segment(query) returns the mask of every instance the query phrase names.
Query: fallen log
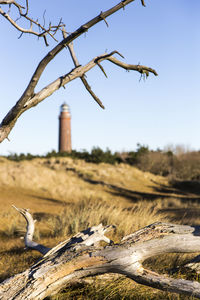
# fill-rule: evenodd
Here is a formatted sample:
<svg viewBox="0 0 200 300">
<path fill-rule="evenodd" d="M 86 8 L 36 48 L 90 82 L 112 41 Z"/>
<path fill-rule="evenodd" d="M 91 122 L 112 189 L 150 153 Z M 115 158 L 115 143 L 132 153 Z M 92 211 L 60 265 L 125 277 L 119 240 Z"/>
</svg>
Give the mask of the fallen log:
<svg viewBox="0 0 200 300">
<path fill-rule="evenodd" d="M 119 244 L 114 244 L 109 238 L 105 236 L 105 233 L 113 228 L 113 226 L 103 226 L 102 224 L 87 229 L 79 233 L 51 249 L 37 243 L 33 241 L 34 225 L 34 221 L 28 210 L 16 208 L 24 217 L 27 223 L 27 229 L 25 239 L 25 246 L 43 253 L 43 258 L 25 271 L 6 280 L 0 284 L 0 299 L 5 300 L 33 299 L 36 300 L 43 299 L 48 296 L 55 294 L 67 285 L 71 285 L 78 280 L 91 276 L 108 273 L 115 273 L 122 274 L 138 283 L 162 290 L 196 297 L 200 299 L 200 283 L 182 279 L 176 279 L 163 275 L 158 274 L 144 268 L 142 264 L 147 258 L 166 253 L 191 253 L 200 252 L 200 226 L 191 226 L 171 224 L 158 222 L 145 227 L 123 238 Z M 100 240 L 105 242 L 109 245 L 103 247 L 99 245 Z"/>
</svg>

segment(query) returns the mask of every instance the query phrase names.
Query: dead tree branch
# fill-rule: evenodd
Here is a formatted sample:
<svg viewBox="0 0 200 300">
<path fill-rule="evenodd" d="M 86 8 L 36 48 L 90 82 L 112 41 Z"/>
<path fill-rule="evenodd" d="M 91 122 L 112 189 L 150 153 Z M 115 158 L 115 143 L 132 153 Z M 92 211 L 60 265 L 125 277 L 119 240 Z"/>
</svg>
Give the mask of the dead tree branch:
<svg viewBox="0 0 200 300">
<path fill-rule="evenodd" d="M 68 73 L 58 78 L 53 82 L 51 83 L 36 94 L 26 102 L 23 108 L 23 112 L 24 111 L 36 105 L 48 97 L 54 92 L 62 86 L 66 85 L 67 84 L 71 81 L 82 76 L 93 68 L 97 65 L 97 62 L 101 62 L 110 58 L 116 53 L 119 53 L 116 51 L 114 51 L 109 54 L 103 54 L 94 58 L 88 63 L 84 66 L 79 65 Z M 136 65 L 127 64 L 127 66 L 130 66 L 130 70 L 133 70 L 138 71 L 138 66 Z M 148 67 L 145 67 L 145 70 L 148 69 Z M 141 73 L 141 68 L 139 68 L 139 69 Z M 149 68 L 149 72 L 150 72 L 151 69 Z M 155 72 L 154 69 L 153 72 Z"/>
<path fill-rule="evenodd" d="M 116 59 L 115 57 L 111 56 L 107 58 L 109 61 L 125 69 L 126 70 L 133 70 L 138 72 L 142 74 L 144 74 L 148 77 L 150 72 L 156 76 L 158 76 L 157 72 L 153 69 L 145 66 L 139 65 L 133 65 L 127 64 Z"/>
<path fill-rule="evenodd" d="M 194 253 L 200 251 L 200 227 L 170 224 L 157 222 L 123 238 L 119 244 L 114 244 L 103 234 L 114 227 L 110 226 L 103 227 L 101 224 L 90 228 L 59 244 L 47 252 L 40 261 L 22 273 L 8 279 L 0 284 L 0 297 L 2 300 L 13 299 L 17 300 L 22 299 L 43 299 L 48 296 L 56 293 L 68 284 L 69 285 L 75 281 L 90 276 L 94 276 L 107 273 L 116 273 L 124 275 L 138 283 L 162 290 L 196 297 L 200 299 L 200 283 L 182 279 L 176 279 L 155 273 L 144 268 L 142 264 L 145 259 L 158 255 L 168 253 Z M 24 216 L 27 222 L 27 211 L 19 209 L 17 210 Z M 105 247 L 101 247 L 97 244 L 102 240 L 109 244 Z"/>
<path fill-rule="evenodd" d="M 26 0 L 26 7 L 22 6 L 18 3 L 17 2 L 12 0 L 2 1 L 0 0 L 0 5 L 8 5 L 11 7 L 12 5 L 16 7 L 17 7 L 19 16 L 16 21 L 10 16 L 8 11 L 7 14 L 0 6 L 0 13 L 3 17 L 9 21 L 11 25 L 15 27 L 17 30 L 21 32 L 20 38 L 23 33 L 27 33 L 40 37 L 44 38 L 44 40 L 47 47 L 48 45 L 47 38 L 47 34 L 48 35 L 52 38 L 57 42 L 58 42 L 56 38 L 55 39 L 55 35 L 59 29 L 61 29 L 64 25 L 61 19 L 58 24 L 59 25 L 54 25 L 48 24 L 50 25 L 46 28 L 40 24 L 40 22 L 28 16 L 29 4 L 28 0 Z M 17 22 L 17 21 L 22 18 L 29 22 L 29 28 L 24 28 L 20 26 Z M 33 30 L 33 25 L 39 29 L 39 32 L 35 30 Z M 25 14 L 23 11 L 25 8 Z"/>
<path fill-rule="evenodd" d="M 33 241 L 33 237 L 34 233 L 35 225 L 36 220 L 33 219 L 31 214 L 30 214 L 28 210 L 24 209 L 18 208 L 17 207 L 13 205 L 13 206 L 16 210 L 20 212 L 21 215 L 25 218 L 27 225 L 25 239 L 24 237 L 25 242 L 25 246 L 30 249 L 39 251 L 40 253 L 44 255 L 45 254 L 51 249 L 49 248 L 48 248 Z"/>
<path fill-rule="evenodd" d="M 114 51 L 109 54 L 104 54 L 94 58 L 88 63 L 84 66 L 79 66 L 72 70 L 68 73 L 58 78 L 54 81 L 45 87 L 37 93 L 32 95 L 31 97 L 24 102 L 24 99 L 19 100 L 13 108 L 9 112 L 2 122 L 0 129 L 0 141 L 3 141 L 8 135 L 12 129 L 20 115 L 32 107 L 35 106 L 42 101 L 51 95 L 57 90 L 61 87 L 66 85 L 71 81 L 77 78 L 82 78 L 84 75 L 86 73 L 94 67 L 101 62 L 105 60 L 110 60 L 112 63 L 112 55 L 119 52 Z M 127 64 L 126 70 L 133 70 L 137 71 L 142 72 L 142 66 Z M 144 67 L 144 71 L 149 70 L 149 72 L 156 73 L 155 71 L 148 67 Z M 118 61 L 118 66 L 120 66 L 120 61 L 116 60 Z M 124 66 L 124 63 L 121 64 Z"/>
<path fill-rule="evenodd" d="M 42 74 L 47 66 L 60 52 L 81 35 L 83 34 L 95 25 L 108 17 L 113 14 L 117 11 L 134 1 L 135 0 L 123 0 L 121 2 L 104 12 L 102 12 L 96 17 L 84 24 L 64 39 L 56 46 L 41 60 L 32 76 L 32 77 L 27 87 L 24 92 L 20 98 L 7 114 L 0 124 L 0 142 L 2 142 L 6 137 L 7 139 L 10 132 L 14 126 L 17 120 L 22 113 L 31 107 L 36 105 L 43 100 L 49 96 L 58 89 L 66 84 L 70 81 L 78 77 L 83 78 L 85 73 L 97 64 L 106 59 L 111 58 L 111 54 L 107 54 L 98 57 L 94 59 L 85 66 L 79 66 L 65 75 L 57 79 L 45 87 L 39 92 L 35 95 L 35 89 Z M 132 69 L 140 72 L 151 72 L 155 74 L 156 72 L 150 68 L 139 66 L 130 65 Z M 84 78 L 82 81 L 86 88 L 92 96 L 99 104 L 103 106 L 97 96 L 92 92 L 91 88 Z M 118 66 L 124 67 L 123 64 L 118 62 Z M 63 28 L 63 24 L 59 25 Z M 28 12 L 28 5 L 26 10 Z M 126 67 L 127 70 L 130 67 Z M 113 52 L 113 54 L 118 52 Z M 28 1 L 26 1 L 27 5 Z"/>
<path fill-rule="evenodd" d="M 95 94 L 92 90 L 90 86 L 85 77 L 85 75 L 84 75 L 80 77 L 81 80 L 86 89 L 97 103 L 98 103 L 99 106 L 104 109 L 105 108 L 101 101 Z M 76 68 L 77 67 L 80 65 L 75 53 L 74 49 L 73 42 L 69 44 L 68 47 L 71 57 Z M 65 28 L 63 28 L 63 37 L 66 38 L 67 36 L 67 34 Z"/>
</svg>

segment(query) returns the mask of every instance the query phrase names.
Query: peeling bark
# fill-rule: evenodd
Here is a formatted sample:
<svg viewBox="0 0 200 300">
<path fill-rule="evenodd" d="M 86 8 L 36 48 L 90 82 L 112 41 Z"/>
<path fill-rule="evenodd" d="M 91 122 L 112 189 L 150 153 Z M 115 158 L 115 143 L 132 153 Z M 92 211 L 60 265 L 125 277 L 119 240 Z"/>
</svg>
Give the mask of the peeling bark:
<svg viewBox="0 0 200 300">
<path fill-rule="evenodd" d="M 200 251 L 200 226 L 189 226 L 170 224 L 157 222 L 123 238 L 119 244 L 114 244 L 104 234 L 114 226 L 102 226 L 102 224 L 90 228 L 59 244 L 55 247 L 46 252 L 42 259 L 24 272 L 16 275 L 4 281 L 0 286 L 0 299 L 5 300 L 10 299 L 32 299 L 37 300 L 56 293 L 67 285 L 73 284 L 77 280 L 90 276 L 94 276 L 107 273 L 118 273 L 130 278 L 136 282 L 145 285 L 162 290 L 196 297 L 200 299 L 200 283 L 182 279 L 176 279 L 153 272 L 144 268 L 142 264 L 145 259 L 161 254 L 168 253 L 194 253 Z M 27 231 L 32 220 L 27 215 L 27 210 L 17 209 L 25 218 L 27 222 Z M 109 244 L 105 247 L 99 246 L 99 242 L 102 240 Z"/>
</svg>

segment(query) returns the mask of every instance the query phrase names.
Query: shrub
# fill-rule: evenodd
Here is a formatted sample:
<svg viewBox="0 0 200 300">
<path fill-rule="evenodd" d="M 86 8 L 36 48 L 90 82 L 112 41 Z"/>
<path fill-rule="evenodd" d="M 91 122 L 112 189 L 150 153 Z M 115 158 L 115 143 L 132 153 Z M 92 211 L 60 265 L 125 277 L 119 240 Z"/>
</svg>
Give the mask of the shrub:
<svg viewBox="0 0 200 300">
<path fill-rule="evenodd" d="M 175 178 L 183 180 L 200 180 L 200 152 L 198 151 L 194 151 L 190 152 L 184 153 L 183 154 L 176 156 L 175 156 L 172 173 L 172 176 Z"/>
<path fill-rule="evenodd" d="M 173 162 L 174 160 L 173 155 L 169 155 L 168 153 L 164 153 L 159 151 L 154 151 L 156 152 L 150 151 L 152 152 L 149 152 L 139 158 L 137 163 L 137 167 L 143 171 L 147 171 L 157 175 L 166 176 L 171 174 L 173 169 Z"/>
<path fill-rule="evenodd" d="M 81 159 L 86 161 L 86 162 L 99 164 L 100 163 L 110 163 L 108 164 L 123 163 L 128 164 L 137 167 L 143 171 L 147 171 L 157 175 L 169 176 L 173 179 L 184 180 L 200 180 L 200 151 L 184 151 L 183 148 L 177 150 L 177 148 L 173 151 L 161 151 L 159 148 L 155 151 L 150 150 L 148 146 L 137 144 L 137 148 L 136 151 L 112 153 L 108 148 L 104 151 L 99 147 L 95 147 L 89 152 L 86 150 L 79 151 L 73 150 L 69 153 L 70 152 L 57 152 L 53 150 L 45 155 L 44 156 L 34 155 L 29 153 L 25 154 L 21 153 L 22 154 L 11 153 L 7 158 L 14 161 L 29 160 L 40 157 L 40 158 L 63 157 L 70 157 L 74 159 Z"/>
</svg>

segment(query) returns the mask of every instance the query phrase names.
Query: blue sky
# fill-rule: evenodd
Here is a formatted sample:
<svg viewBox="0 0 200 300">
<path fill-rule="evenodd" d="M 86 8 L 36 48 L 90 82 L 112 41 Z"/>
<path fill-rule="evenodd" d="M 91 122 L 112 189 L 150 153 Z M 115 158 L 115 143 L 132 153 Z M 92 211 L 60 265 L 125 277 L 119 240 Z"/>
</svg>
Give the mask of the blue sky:
<svg viewBox="0 0 200 300">
<path fill-rule="evenodd" d="M 200 0 L 146 0 L 146 8 L 142 7 L 140 1 L 137 0 L 107 19 L 109 27 L 103 22 L 92 28 L 87 34 L 80 37 L 74 43 L 77 56 L 81 64 L 85 64 L 94 57 L 107 51 L 117 50 L 123 54 L 126 62 L 135 64 L 139 63 L 156 69 L 159 75 L 157 78 L 152 75 L 144 82 L 136 72 L 127 72 L 107 62 L 102 63 L 108 75 L 107 80 L 100 70 L 96 68 L 87 73 L 87 78 L 94 91 L 106 106 L 105 110 L 100 109 L 78 79 L 58 91 L 37 106 L 24 113 L 17 122 L 9 137 L 10 141 L 3 141 L 0 146 L 0 155 L 6 155 L 11 152 L 22 153 L 44 154 L 58 147 L 58 116 L 61 104 L 65 102 L 69 104 L 72 116 L 72 148 L 78 150 L 85 149 L 89 150 L 94 146 L 98 146 L 104 149 L 109 148 L 113 151 L 135 150 L 137 143 L 148 145 L 151 149 L 162 148 L 169 144 L 181 144 L 200 150 L 200 141 L 199 136 L 200 120 L 199 116 L 200 110 L 200 36 L 199 32 L 200 24 L 199 12 L 200 8 Z M 31 76 L 40 60 L 55 44 L 52 40 L 48 49 L 42 41 L 33 36 L 25 35 L 18 39 L 19 34 L 7 21 L 0 17 L 1 54 L 0 91 L 0 116 L 1 120 L 20 97 L 29 81 Z M 77 0 L 71 1 L 61 0 L 57 2 L 36 0 L 30 2 L 31 16 L 41 18 L 46 7 L 46 20 L 52 20 L 52 23 L 58 22 L 61 16 L 68 29 L 71 33 L 82 24 L 120 1 L 109 1 Z M 58 77 L 68 72 L 73 66 L 69 54 L 64 50 L 47 68 L 41 79 L 37 90 Z"/>
</svg>

